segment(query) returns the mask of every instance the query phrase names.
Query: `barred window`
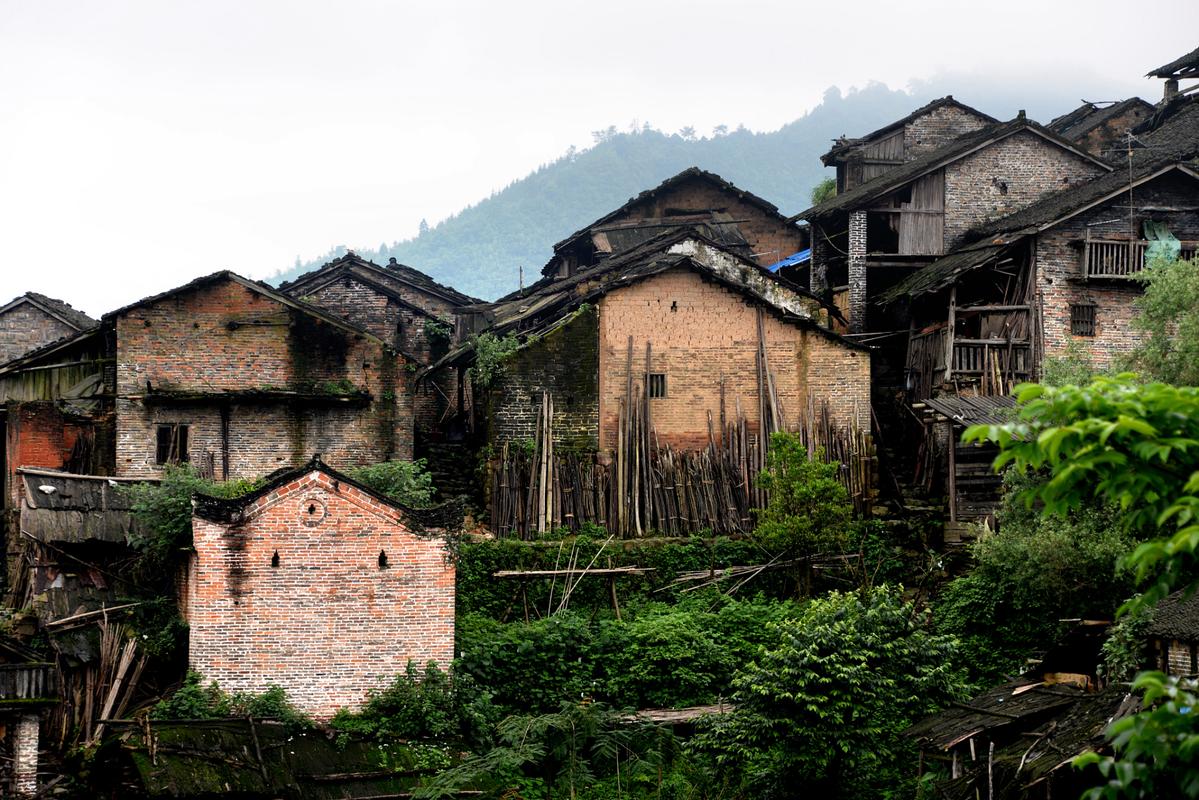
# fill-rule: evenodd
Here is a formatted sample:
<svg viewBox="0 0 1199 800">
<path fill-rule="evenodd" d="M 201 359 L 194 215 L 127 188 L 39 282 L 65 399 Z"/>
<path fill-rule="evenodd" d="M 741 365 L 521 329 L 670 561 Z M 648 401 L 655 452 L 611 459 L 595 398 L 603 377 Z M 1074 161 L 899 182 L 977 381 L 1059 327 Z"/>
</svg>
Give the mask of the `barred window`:
<svg viewBox="0 0 1199 800">
<path fill-rule="evenodd" d="M 666 377 L 665 373 L 649 373 L 648 393 L 650 398 L 663 398 L 667 396 L 666 381 Z"/>
<path fill-rule="evenodd" d="M 156 462 L 159 465 L 180 463 L 188 461 L 188 425 L 177 423 L 170 423 L 157 425 Z"/>
<path fill-rule="evenodd" d="M 1074 304 L 1070 306 L 1071 324 L 1071 335 L 1092 337 L 1096 335 L 1096 304 Z"/>
</svg>

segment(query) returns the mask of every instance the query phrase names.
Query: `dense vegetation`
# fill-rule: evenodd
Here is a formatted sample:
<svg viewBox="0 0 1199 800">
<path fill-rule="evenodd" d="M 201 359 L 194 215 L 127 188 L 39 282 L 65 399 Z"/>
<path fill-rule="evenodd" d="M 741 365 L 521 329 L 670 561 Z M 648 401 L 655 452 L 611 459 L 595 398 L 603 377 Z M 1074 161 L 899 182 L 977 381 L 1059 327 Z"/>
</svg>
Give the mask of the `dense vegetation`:
<svg viewBox="0 0 1199 800">
<path fill-rule="evenodd" d="M 552 245 L 644 190 L 692 165 L 707 169 L 775 204 L 788 215 L 810 206 L 811 192 L 828 174 L 817 158 L 841 135 L 859 136 L 901 117 L 932 98 L 946 93 L 945 87 L 922 85 L 907 92 L 875 84 L 844 94 L 835 88 L 828 90 L 820 104 L 775 132 L 758 133 L 742 128 L 716 130 L 706 137 L 690 129 L 671 134 L 641 124 L 623 132 L 613 128 L 594 132 L 595 145 L 582 151 L 571 151 L 473 205 L 431 227 L 423 225 L 417 237 L 388 244 L 354 243 L 354 251 L 383 265 L 391 256 L 469 294 L 490 300 L 517 289 L 519 268 L 523 266 L 526 285 L 534 280 L 550 257 Z M 978 87 L 964 100 L 1000 118 L 1012 117 L 1018 101 L 1005 89 Z M 277 274 L 271 281 L 288 280 L 347 252 L 344 244 Z M 1075 96 L 1062 94 L 1039 99 L 1040 110 L 1022 105 L 1046 119 L 1078 105 Z"/>
</svg>

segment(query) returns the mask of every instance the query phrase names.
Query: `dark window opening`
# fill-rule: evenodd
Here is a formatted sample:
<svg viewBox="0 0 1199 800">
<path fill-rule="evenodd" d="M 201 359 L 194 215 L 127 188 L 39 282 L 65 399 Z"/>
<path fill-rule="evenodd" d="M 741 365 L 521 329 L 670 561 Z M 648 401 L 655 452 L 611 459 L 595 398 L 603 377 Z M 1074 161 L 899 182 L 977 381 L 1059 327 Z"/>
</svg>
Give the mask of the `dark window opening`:
<svg viewBox="0 0 1199 800">
<path fill-rule="evenodd" d="M 1096 335 L 1096 304 L 1075 304 L 1070 306 L 1071 326 L 1071 335 L 1092 337 Z"/>
<path fill-rule="evenodd" d="M 156 462 L 159 465 L 183 463 L 189 461 L 188 450 L 188 424 L 170 423 L 157 425 Z"/>
<path fill-rule="evenodd" d="M 277 550 L 275 550 L 272 556 L 271 561 L 271 568 L 278 568 L 280 564 L 280 558 Z"/>
<path fill-rule="evenodd" d="M 381 569 L 386 569 L 389 565 L 388 559 L 385 551 L 381 550 L 377 560 L 378 566 Z"/>
<path fill-rule="evenodd" d="M 894 254 L 899 252 L 900 246 L 898 227 L 900 217 L 898 213 L 878 212 L 869 212 L 867 216 L 867 225 L 866 248 L 868 253 Z"/>
<path fill-rule="evenodd" d="M 667 396 L 666 385 L 666 377 L 665 373 L 651 373 L 648 377 L 648 392 L 650 398 L 663 398 Z"/>
</svg>

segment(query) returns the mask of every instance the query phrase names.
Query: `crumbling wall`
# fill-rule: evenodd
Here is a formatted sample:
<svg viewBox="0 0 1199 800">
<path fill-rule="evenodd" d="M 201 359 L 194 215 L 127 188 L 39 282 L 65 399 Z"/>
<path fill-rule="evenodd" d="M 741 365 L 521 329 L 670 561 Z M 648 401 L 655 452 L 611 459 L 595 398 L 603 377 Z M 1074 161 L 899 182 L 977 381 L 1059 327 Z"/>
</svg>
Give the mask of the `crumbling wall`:
<svg viewBox="0 0 1199 800">
<path fill-rule="evenodd" d="M 369 693 L 403 671 L 410 659 L 422 666 L 432 660 L 447 668 L 454 655 L 455 570 L 441 538 L 411 533 L 396 509 L 320 471 L 312 471 L 252 502 L 233 524 L 194 518 L 194 549 L 188 583 L 189 656 L 191 668 L 228 691 L 262 691 L 272 684 L 282 687 L 296 706 L 320 720 L 328 720 L 340 707 L 360 708 Z"/>
</svg>

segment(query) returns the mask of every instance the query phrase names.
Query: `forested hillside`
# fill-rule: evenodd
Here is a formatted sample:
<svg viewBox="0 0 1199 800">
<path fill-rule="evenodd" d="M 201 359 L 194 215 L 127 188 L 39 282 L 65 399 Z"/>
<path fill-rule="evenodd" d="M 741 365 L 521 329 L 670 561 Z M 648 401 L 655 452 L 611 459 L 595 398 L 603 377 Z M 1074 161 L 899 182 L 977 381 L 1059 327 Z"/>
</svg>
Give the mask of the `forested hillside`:
<svg viewBox="0 0 1199 800">
<path fill-rule="evenodd" d="M 901 117 L 933 97 L 934 87 L 927 86 L 910 93 L 875 84 L 845 95 L 831 88 L 818 106 L 775 132 L 755 133 L 743 128 L 700 136 L 646 129 L 618 132 L 614 127 L 596 134 L 596 144 L 587 150 L 569 153 L 408 240 L 396 242 L 382 250 L 353 243 L 332 248 L 327 254 L 277 275 L 272 281 L 288 280 L 344 253 L 347 247 L 381 264 L 391 256 L 471 295 L 490 300 L 516 288 L 521 265 L 527 281 L 536 276 L 551 254 L 553 244 L 645 189 L 692 165 L 714 172 L 779 206 L 784 213 L 795 213 L 807 207 L 810 189 L 828 173 L 818 159 L 839 134 L 860 135 Z M 964 95 L 960 98 L 1000 118 L 1013 115 L 1000 99 L 993 103 Z M 1058 107 L 1067 109 L 1072 102 L 1065 91 Z"/>
</svg>

